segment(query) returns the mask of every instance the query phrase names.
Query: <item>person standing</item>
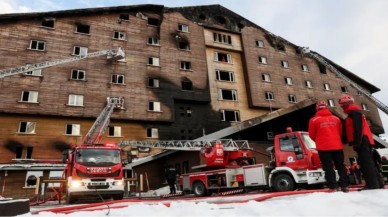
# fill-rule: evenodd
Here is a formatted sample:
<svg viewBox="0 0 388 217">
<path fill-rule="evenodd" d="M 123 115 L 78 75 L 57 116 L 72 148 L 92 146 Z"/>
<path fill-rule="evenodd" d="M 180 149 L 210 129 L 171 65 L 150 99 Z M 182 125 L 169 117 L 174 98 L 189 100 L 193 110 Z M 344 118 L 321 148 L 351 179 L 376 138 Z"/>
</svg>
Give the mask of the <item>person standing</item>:
<svg viewBox="0 0 388 217">
<path fill-rule="evenodd" d="M 345 131 L 348 144 L 353 147 L 356 152 L 358 156 L 358 162 L 366 184 L 364 188 L 358 190 L 379 189 L 378 175 L 377 169 L 374 164 L 373 160 L 372 151 L 372 146 L 374 146 L 374 142 L 373 137 L 365 117 L 361 111 L 361 107 L 354 104 L 354 98 L 348 95 L 342 95 L 338 101 L 340 105 L 343 110 L 347 115 L 345 122 Z"/>
<path fill-rule="evenodd" d="M 170 188 L 170 194 L 175 194 L 176 192 L 176 186 L 175 188 L 176 181 L 177 171 L 175 167 L 171 166 L 166 169 L 165 177 Z"/>
<path fill-rule="evenodd" d="M 342 192 L 349 192 L 348 185 L 349 182 L 344 163 L 344 158 L 343 145 L 341 140 L 342 130 L 342 124 L 340 119 L 332 114 L 328 108 L 327 102 L 323 101 L 319 101 L 316 105 L 316 112 L 315 116 L 310 119 L 309 122 L 308 132 L 311 139 L 315 141 L 317 149 L 322 165 L 322 167 L 325 172 L 325 178 L 330 191 L 336 191 L 338 187 L 334 165 L 337 170 L 339 175 L 339 184 Z"/>
</svg>

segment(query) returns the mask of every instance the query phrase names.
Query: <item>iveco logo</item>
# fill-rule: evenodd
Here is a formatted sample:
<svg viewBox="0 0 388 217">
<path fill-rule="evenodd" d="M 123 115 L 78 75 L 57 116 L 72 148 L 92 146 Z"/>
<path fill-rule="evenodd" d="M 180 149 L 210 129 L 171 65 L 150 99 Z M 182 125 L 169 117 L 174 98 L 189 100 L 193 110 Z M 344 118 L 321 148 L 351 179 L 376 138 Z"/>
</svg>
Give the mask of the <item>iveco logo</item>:
<svg viewBox="0 0 388 217">
<path fill-rule="evenodd" d="M 102 167 L 93 167 L 91 168 L 90 169 L 90 173 L 106 173 L 108 172 L 108 168 Z"/>
</svg>

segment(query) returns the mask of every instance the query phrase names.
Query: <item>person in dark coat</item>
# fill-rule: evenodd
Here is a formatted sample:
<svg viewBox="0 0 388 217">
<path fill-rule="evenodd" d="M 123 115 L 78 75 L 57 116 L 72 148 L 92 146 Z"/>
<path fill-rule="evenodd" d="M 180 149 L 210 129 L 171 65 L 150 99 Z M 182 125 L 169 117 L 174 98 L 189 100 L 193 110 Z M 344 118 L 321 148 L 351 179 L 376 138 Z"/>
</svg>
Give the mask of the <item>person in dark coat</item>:
<svg viewBox="0 0 388 217">
<path fill-rule="evenodd" d="M 337 191 L 338 185 L 336 178 L 336 174 L 334 168 L 337 169 L 339 176 L 339 184 L 343 192 L 348 192 L 348 186 L 349 182 L 344 162 L 344 157 L 343 146 L 341 138 L 342 134 L 342 123 L 340 119 L 332 114 L 328 108 L 327 102 L 323 101 L 319 101 L 316 105 L 316 115 L 309 120 L 309 125 L 308 130 L 310 138 L 315 141 L 318 154 L 322 164 L 322 168 L 325 172 L 325 178 L 330 191 Z"/>
<path fill-rule="evenodd" d="M 365 116 L 362 112 L 361 107 L 354 104 L 354 98 L 348 95 L 342 95 L 338 101 L 340 105 L 344 112 L 348 115 L 345 121 L 345 129 L 347 141 L 350 146 L 353 146 L 353 148 L 356 152 L 358 156 L 358 162 L 365 181 L 365 187 L 358 190 L 379 189 L 379 182 L 378 180 L 379 174 L 375 165 L 374 165 L 372 153 L 372 147 L 374 147 L 374 140 L 370 129 L 366 120 Z"/>
<path fill-rule="evenodd" d="M 177 171 L 175 167 L 174 167 L 171 166 L 166 169 L 165 178 L 170 188 L 170 194 L 174 194 L 176 193 L 176 189 L 175 185 L 176 181 Z"/>
<path fill-rule="evenodd" d="M 375 148 L 372 148 L 372 152 L 373 160 L 378 171 L 379 175 L 378 179 L 379 187 L 383 189 L 384 189 L 384 177 L 382 173 L 382 161 L 381 156 Z"/>
</svg>

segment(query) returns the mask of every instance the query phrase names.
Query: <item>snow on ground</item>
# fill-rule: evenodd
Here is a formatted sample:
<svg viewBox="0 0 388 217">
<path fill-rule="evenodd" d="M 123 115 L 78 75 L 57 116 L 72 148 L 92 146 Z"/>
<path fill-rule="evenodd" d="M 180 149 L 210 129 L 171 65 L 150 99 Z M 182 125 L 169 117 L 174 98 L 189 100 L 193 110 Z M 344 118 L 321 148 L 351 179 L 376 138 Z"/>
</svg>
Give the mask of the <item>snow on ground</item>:
<svg viewBox="0 0 388 217">
<path fill-rule="evenodd" d="M 344 192 L 324 193 L 314 193 L 301 195 L 281 197 L 275 198 L 260 202 L 252 201 L 241 203 L 214 204 L 210 202 L 190 201 L 178 200 L 180 201 L 171 201 L 171 206 L 168 207 L 160 203 L 150 205 L 145 202 L 131 203 L 125 208 L 96 211 L 83 211 L 67 214 L 57 214 L 49 212 L 42 212 L 37 215 L 28 214 L 18 215 L 23 217 L 30 216 L 62 216 L 66 217 L 81 216 L 85 217 L 100 216 L 168 216 L 172 217 L 191 216 L 223 216 L 221 217 L 230 216 L 301 216 L 388 216 L 388 189 L 372 190 L 367 191 L 343 193 Z"/>
</svg>

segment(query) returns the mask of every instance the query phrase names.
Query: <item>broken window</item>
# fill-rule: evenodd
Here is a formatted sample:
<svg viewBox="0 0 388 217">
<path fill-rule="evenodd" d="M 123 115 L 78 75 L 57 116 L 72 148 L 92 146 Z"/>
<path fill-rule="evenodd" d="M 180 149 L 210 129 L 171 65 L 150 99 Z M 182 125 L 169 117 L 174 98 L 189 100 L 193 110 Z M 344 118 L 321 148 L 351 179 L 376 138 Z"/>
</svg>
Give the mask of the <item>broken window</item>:
<svg viewBox="0 0 388 217">
<path fill-rule="evenodd" d="M 65 135 L 79 136 L 80 134 L 80 124 L 66 124 Z"/>
<path fill-rule="evenodd" d="M 27 122 L 21 121 L 19 125 L 19 131 L 18 131 L 19 133 L 34 134 L 35 132 L 36 122 Z"/>
<path fill-rule="evenodd" d="M 27 149 L 26 152 L 26 159 L 32 159 L 32 157 L 33 147 L 30 146 L 25 149 Z"/>
<path fill-rule="evenodd" d="M 269 82 L 271 82 L 271 79 L 269 74 L 263 73 L 262 76 L 262 81 Z"/>
<path fill-rule="evenodd" d="M 71 72 L 71 79 L 74 80 L 85 80 L 85 76 L 86 72 L 82 70 L 73 69 Z"/>
<path fill-rule="evenodd" d="M 42 20 L 41 26 L 44 27 L 50 28 L 54 28 L 54 20 L 52 19 L 46 19 Z"/>
<path fill-rule="evenodd" d="M 180 69 L 185 70 L 191 70 L 191 62 L 185 61 L 181 61 L 180 68 Z"/>
<path fill-rule="evenodd" d="M 126 35 L 125 32 L 115 31 L 114 31 L 113 35 L 113 39 L 121 40 L 125 40 L 126 39 Z"/>
<path fill-rule="evenodd" d="M 36 91 L 22 91 L 21 100 L 21 102 L 25 102 L 36 103 L 38 102 L 38 92 Z"/>
<path fill-rule="evenodd" d="M 221 115 L 221 120 L 224 121 L 236 122 L 240 121 L 240 115 L 238 110 L 222 110 L 220 111 Z"/>
<path fill-rule="evenodd" d="M 230 71 L 218 70 L 216 70 L 216 79 L 220 81 L 225 81 L 234 82 L 235 80 L 234 76 L 234 72 Z"/>
<path fill-rule="evenodd" d="M 182 50 L 190 50 L 190 46 L 188 42 L 184 41 L 180 41 L 179 44 L 179 49 Z"/>
<path fill-rule="evenodd" d="M 15 158 L 17 159 L 21 159 L 22 158 L 23 148 L 21 145 L 20 146 L 16 146 L 15 149 Z"/>
<path fill-rule="evenodd" d="M 153 78 L 149 78 L 148 81 L 148 85 L 149 87 L 158 88 L 159 86 L 159 79 Z"/>
<path fill-rule="evenodd" d="M 76 24 L 76 33 L 89 34 L 90 34 L 90 27 L 89 25 L 81 24 Z"/>
<path fill-rule="evenodd" d="M 228 100 L 237 101 L 237 91 L 235 90 L 223 89 L 219 89 L 219 99 L 222 100 Z"/>
<path fill-rule="evenodd" d="M 232 63 L 232 59 L 231 54 L 223 53 L 219 52 L 215 52 L 214 55 L 214 60 L 217 61 L 231 64 Z"/>
<path fill-rule="evenodd" d="M 230 44 L 230 45 L 232 44 L 232 40 L 230 35 L 223 34 L 214 32 L 213 35 L 214 42 L 217 42 L 226 44 Z"/>
<path fill-rule="evenodd" d="M 326 71 L 326 67 L 322 64 L 318 63 L 319 69 L 321 74 L 327 74 Z"/>
<path fill-rule="evenodd" d="M 274 94 L 271 92 L 265 92 L 265 99 L 268 100 L 274 100 Z"/>
<path fill-rule="evenodd" d="M 120 14 L 119 17 L 120 20 L 124 20 L 128 21 L 129 19 L 129 14 Z"/>
<path fill-rule="evenodd" d="M 348 93 L 348 90 L 346 86 L 341 86 L 341 91 L 344 93 Z"/>
<path fill-rule="evenodd" d="M 276 47 L 275 48 L 280 51 L 285 51 L 285 45 L 283 44 L 276 44 Z"/>
<path fill-rule="evenodd" d="M 155 26 L 159 26 L 159 19 L 153 18 L 148 18 L 147 21 L 148 25 Z"/>
<path fill-rule="evenodd" d="M 44 51 L 45 50 L 45 46 L 46 42 L 44 41 L 36 40 L 32 40 L 30 41 L 30 45 L 29 49 L 34 50 L 40 51 Z"/>
<path fill-rule="evenodd" d="M 189 80 L 189 79 L 185 79 L 181 81 L 182 90 L 186 90 L 189 91 L 193 90 L 193 86 L 192 81 Z"/>
</svg>

